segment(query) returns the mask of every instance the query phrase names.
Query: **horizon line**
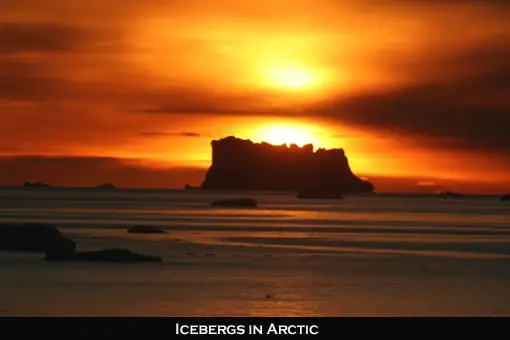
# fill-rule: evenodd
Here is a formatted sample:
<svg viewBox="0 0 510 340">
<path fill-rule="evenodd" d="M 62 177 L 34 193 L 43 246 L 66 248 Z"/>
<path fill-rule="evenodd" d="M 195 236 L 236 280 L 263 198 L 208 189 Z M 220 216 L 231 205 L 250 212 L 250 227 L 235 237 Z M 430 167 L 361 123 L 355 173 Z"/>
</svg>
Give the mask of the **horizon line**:
<svg viewBox="0 0 510 340">
<path fill-rule="evenodd" d="M 170 187 L 167 188 L 163 187 L 154 188 L 148 187 L 117 187 L 110 189 L 106 189 L 95 186 L 72 186 L 74 185 L 62 186 L 34 187 L 26 187 L 23 185 L 0 185 L 0 189 L 15 189 L 38 190 L 65 189 L 91 189 L 103 192 L 128 191 L 174 191 L 220 193 L 236 193 L 240 192 L 245 193 L 259 194 L 264 193 L 281 193 L 281 194 L 298 192 L 299 190 L 280 191 L 278 190 L 227 190 L 203 189 L 199 186 L 191 186 L 192 189 Z M 398 191 L 385 191 L 369 193 L 346 193 L 345 196 L 357 196 L 386 195 L 390 195 L 395 194 L 399 195 L 403 194 L 412 195 L 438 195 L 442 192 L 453 192 L 451 191 L 438 190 L 438 193 L 426 192 Z M 477 193 L 467 192 L 463 193 L 455 192 L 464 196 L 495 196 L 508 195 L 507 191 L 500 193 Z M 38 182 L 30 182 L 34 184 Z M 99 185 L 104 185 L 105 183 Z"/>
</svg>

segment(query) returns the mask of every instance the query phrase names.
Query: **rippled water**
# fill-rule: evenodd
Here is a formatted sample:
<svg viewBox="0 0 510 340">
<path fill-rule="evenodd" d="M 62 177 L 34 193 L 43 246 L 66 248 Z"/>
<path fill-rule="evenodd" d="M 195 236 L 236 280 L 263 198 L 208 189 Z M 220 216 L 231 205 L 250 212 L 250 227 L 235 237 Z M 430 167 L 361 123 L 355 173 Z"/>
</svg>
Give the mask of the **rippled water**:
<svg viewBox="0 0 510 340">
<path fill-rule="evenodd" d="M 84 249 L 120 247 L 161 256 L 164 264 L 117 265 L 113 264 L 59 264 L 43 262 L 41 254 L 0 253 L 0 313 L 11 315 L 347 315 L 510 315 L 510 296 L 507 292 L 510 276 L 510 205 L 492 196 L 466 197 L 445 197 L 421 195 L 388 195 L 350 196 L 338 201 L 298 200 L 292 194 L 272 193 L 209 193 L 198 191 L 165 191 L 66 189 L 6 189 L 0 189 L 0 222 L 42 222 L 56 225 Z M 260 205 L 257 209 L 227 209 L 210 207 L 212 200 L 228 197 L 248 197 L 256 199 Z M 135 224 L 159 225 L 168 231 L 165 235 L 135 235 L 126 233 L 126 228 Z"/>
</svg>

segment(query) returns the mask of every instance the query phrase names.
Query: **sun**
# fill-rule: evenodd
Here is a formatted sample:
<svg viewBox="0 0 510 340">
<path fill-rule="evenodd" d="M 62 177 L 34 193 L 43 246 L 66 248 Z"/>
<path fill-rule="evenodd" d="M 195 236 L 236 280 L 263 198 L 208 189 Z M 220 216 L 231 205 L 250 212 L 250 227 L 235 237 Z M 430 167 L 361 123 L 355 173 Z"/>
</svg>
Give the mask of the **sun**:
<svg viewBox="0 0 510 340">
<path fill-rule="evenodd" d="M 255 141 L 266 142 L 270 144 L 277 145 L 287 144 L 288 145 L 295 144 L 301 147 L 308 144 L 318 144 L 313 132 L 311 129 L 305 126 L 293 125 L 268 125 L 260 129 L 256 134 Z"/>
<path fill-rule="evenodd" d="M 303 89 L 309 88 L 313 86 L 317 80 L 315 75 L 311 71 L 304 68 L 299 67 L 295 66 L 275 66 L 277 67 L 272 67 L 267 70 L 266 77 L 267 77 L 266 81 L 273 86 L 288 89 L 294 90 Z"/>
<path fill-rule="evenodd" d="M 281 68 L 276 68 L 271 71 L 271 80 L 276 84 L 289 88 L 302 88 L 310 86 L 313 82 L 313 78 L 310 73 L 303 69 L 288 67 L 283 67 Z"/>
</svg>

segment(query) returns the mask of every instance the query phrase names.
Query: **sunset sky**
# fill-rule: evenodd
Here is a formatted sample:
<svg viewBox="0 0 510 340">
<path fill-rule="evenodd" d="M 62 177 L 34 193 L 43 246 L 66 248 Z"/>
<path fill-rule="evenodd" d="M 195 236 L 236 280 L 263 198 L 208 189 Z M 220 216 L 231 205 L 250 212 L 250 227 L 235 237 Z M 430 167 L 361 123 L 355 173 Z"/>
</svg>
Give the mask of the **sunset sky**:
<svg viewBox="0 0 510 340">
<path fill-rule="evenodd" d="M 510 189 L 510 2 L 501 0 L 466 1 L 456 0 L 152 0 L 148 1 L 130 0 L 1 0 L 0 19 L 0 185 L 21 185 L 25 180 L 50 182 L 56 185 L 94 185 L 109 181 L 125 187 L 181 187 L 187 182 L 198 186 L 211 159 L 210 141 L 231 135 L 274 143 L 314 143 L 316 147 L 344 148 L 354 173 L 380 183 L 385 191 L 451 189 L 440 183 L 464 183 L 457 190 L 483 192 L 504 192 Z"/>
</svg>

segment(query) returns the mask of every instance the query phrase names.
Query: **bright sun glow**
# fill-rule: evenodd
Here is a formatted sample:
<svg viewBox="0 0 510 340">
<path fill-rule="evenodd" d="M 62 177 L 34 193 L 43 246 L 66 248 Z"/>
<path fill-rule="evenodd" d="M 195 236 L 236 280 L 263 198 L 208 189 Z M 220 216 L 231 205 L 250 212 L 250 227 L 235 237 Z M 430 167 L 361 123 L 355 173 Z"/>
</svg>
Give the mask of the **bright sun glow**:
<svg viewBox="0 0 510 340">
<path fill-rule="evenodd" d="M 292 89 L 298 89 L 307 88 L 313 85 L 316 80 L 313 74 L 309 71 L 305 69 L 296 67 L 276 67 L 270 69 L 268 73 L 269 82 L 274 85 L 285 88 Z"/>
<path fill-rule="evenodd" d="M 259 141 L 263 141 L 274 145 L 291 144 L 295 144 L 301 147 L 307 144 L 314 144 L 316 147 L 318 143 L 314 135 L 312 130 L 304 126 L 284 125 L 270 125 L 263 128 L 259 130 L 257 137 L 253 139 Z"/>
</svg>

